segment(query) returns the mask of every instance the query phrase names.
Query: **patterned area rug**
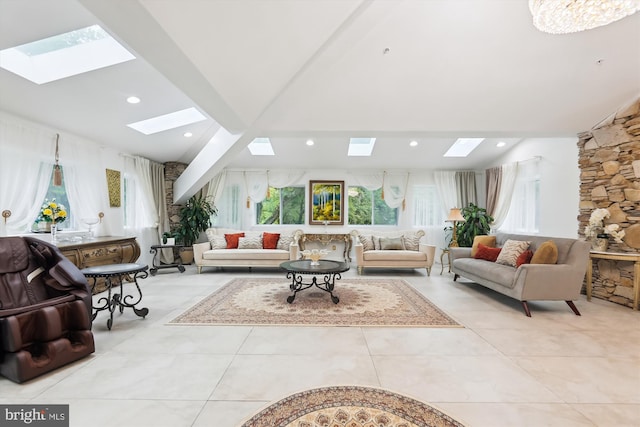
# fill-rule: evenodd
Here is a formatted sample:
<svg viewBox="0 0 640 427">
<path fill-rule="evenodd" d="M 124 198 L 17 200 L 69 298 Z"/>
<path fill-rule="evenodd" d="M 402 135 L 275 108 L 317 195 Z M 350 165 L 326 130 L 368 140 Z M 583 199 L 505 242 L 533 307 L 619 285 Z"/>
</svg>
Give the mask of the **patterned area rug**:
<svg viewBox="0 0 640 427">
<path fill-rule="evenodd" d="M 345 279 L 336 281 L 334 293 L 338 295 L 341 301 L 337 304 L 333 303 L 328 293 L 314 288 L 299 292 L 291 305 L 285 301 L 291 293 L 287 279 L 271 278 L 238 278 L 232 280 L 221 288 L 170 322 L 171 324 L 238 325 L 299 325 L 322 326 L 393 326 L 416 327 L 463 327 L 401 279 Z"/>
<path fill-rule="evenodd" d="M 436 427 L 463 427 L 464 425 L 438 410 L 414 399 L 381 389 L 351 386 L 317 388 L 315 389 L 295 394 L 271 405 L 243 423 L 241 427 Z"/>
</svg>

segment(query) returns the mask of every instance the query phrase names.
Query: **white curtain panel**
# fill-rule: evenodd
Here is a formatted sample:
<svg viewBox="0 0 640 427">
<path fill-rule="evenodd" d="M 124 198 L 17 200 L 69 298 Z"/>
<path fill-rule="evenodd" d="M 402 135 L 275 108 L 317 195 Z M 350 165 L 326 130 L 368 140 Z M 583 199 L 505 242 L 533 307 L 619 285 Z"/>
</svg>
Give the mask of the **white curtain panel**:
<svg viewBox="0 0 640 427">
<path fill-rule="evenodd" d="M 384 183 L 383 187 L 385 203 L 391 208 L 397 208 L 402 206 L 406 194 L 409 177 L 409 173 L 388 173 L 384 172 Z"/>
<path fill-rule="evenodd" d="M 215 207 L 219 202 L 225 187 L 227 173 L 226 168 L 212 178 L 209 182 L 207 188 L 206 198 L 211 201 Z"/>
<path fill-rule="evenodd" d="M 494 217 L 494 221 L 492 225 L 492 230 L 498 230 L 507 217 L 511 203 L 512 196 L 518 173 L 518 162 L 502 165 L 502 180 L 499 193 L 497 198 L 495 210 L 493 217 Z"/>
<path fill-rule="evenodd" d="M 82 218 L 98 218 L 100 212 L 106 212 L 109 205 L 106 178 L 106 170 L 101 160 L 102 156 L 96 152 L 96 146 L 84 140 L 69 136 L 61 136 L 59 144 L 60 160 L 65 176 L 65 184 L 70 206 L 70 210 L 76 222 L 76 228 L 83 228 Z M 107 216 L 95 229 L 96 235 L 112 235 L 111 222 Z"/>
<path fill-rule="evenodd" d="M 437 192 L 442 204 L 444 217 L 447 218 L 451 208 L 458 207 L 457 204 L 456 175 L 456 171 L 434 171 L 434 180 Z"/>
<path fill-rule="evenodd" d="M 282 188 L 292 186 L 299 183 L 304 175 L 305 171 L 295 170 L 267 170 L 268 180 L 268 186 L 275 188 Z"/>
<path fill-rule="evenodd" d="M 244 172 L 244 176 L 246 188 L 247 193 L 249 198 L 255 203 L 259 203 L 263 201 L 266 197 L 269 184 L 267 170 L 263 171 L 250 171 Z"/>
<path fill-rule="evenodd" d="M 380 171 L 381 172 L 372 172 L 352 173 L 350 174 L 351 180 L 355 186 L 360 186 L 372 191 L 376 190 L 382 187 L 384 178 L 384 172 Z"/>
<path fill-rule="evenodd" d="M 31 226 L 36 218 L 47 191 L 48 181 L 51 177 L 55 151 L 55 134 L 44 130 L 33 127 L 9 116 L 1 115 L 0 120 L 0 180 L 3 184 L 3 190 L 0 194 L 0 212 L 6 210 L 11 211 L 11 216 L 6 219 L 0 217 L 0 236 L 25 233 L 30 230 Z"/>
</svg>

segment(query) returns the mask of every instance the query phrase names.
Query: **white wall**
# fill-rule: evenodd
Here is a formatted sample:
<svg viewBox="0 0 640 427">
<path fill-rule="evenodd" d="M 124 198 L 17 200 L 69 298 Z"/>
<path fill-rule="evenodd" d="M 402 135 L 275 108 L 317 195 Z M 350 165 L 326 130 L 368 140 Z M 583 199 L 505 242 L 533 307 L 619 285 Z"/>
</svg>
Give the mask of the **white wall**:
<svg viewBox="0 0 640 427">
<path fill-rule="evenodd" d="M 541 157 L 540 164 L 540 211 L 539 234 L 545 236 L 578 238 L 578 227 L 580 171 L 578 165 L 578 151 L 577 138 L 532 138 L 524 140 L 488 167 L 493 167 L 508 163 L 527 160 L 537 156 Z"/>
</svg>

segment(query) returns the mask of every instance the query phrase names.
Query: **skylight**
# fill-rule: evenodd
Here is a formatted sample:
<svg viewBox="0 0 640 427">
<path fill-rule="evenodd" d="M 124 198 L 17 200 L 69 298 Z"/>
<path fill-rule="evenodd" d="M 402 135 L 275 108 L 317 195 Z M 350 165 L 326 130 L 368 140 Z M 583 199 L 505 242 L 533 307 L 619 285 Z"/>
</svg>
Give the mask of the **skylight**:
<svg viewBox="0 0 640 427">
<path fill-rule="evenodd" d="M 126 125 L 146 135 L 152 134 L 171 129 L 198 122 L 206 119 L 206 117 L 195 108 L 191 107 L 186 109 L 163 115 Z"/>
<path fill-rule="evenodd" d="M 252 155 L 257 156 L 271 156 L 275 155 L 274 151 L 269 138 L 260 137 L 262 138 L 255 138 L 248 146 L 249 149 Z"/>
<path fill-rule="evenodd" d="M 486 138 L 458 138 L 454 143 L 444 155 L 444 157 L 466 157 Z"/>
<path fill-rule="evenodd" d="M 349 143 L 348 156 L 371 156 L 374 146 L 376 138 L 351 138 Z"/>
<path fill-rule="evenodd" d="M 135 59 L 134 55 L 127 50 L 98 25 L 88 27 L 25 44 L 0 51 L 0 67 L 5 69 L 37 84 L 42 84 Z"/>
</svg>

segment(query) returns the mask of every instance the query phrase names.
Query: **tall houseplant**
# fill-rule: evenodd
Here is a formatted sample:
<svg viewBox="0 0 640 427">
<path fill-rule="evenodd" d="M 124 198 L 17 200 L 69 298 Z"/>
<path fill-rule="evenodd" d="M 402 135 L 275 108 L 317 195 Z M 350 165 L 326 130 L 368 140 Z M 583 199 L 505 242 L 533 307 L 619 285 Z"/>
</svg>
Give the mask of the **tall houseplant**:
<svg viewBox="0 0 640 427">
<path fill-rule="evenodd" d="M 491 224 L 494 220 L 494 218 L 486 213 L 486 209 L 479 207 L 472 203 L 471 203 L 466 207 L 461 209 L 461 213 L 465 220 L 457 226 L 457 240 L 460 247 L 472 247 L 474 238 L 477 235 L 486 235 L 490 233 Z"/>
<path fill-rule="evenodd" d="M 178 242 L 185 246 L 181 254 L 184 263 L 189 265 L 193 260 L 192 245 L 197 241 L 201 233 L 211 226 L 211 216 L 217 215 L 217 209 L 211 204 L 207 198 L 200 194 L 192 196 L 180 210 L 179 215 L 180 219 L 178 227 L 175 229 L 174 234 Z"/>
</svg>

